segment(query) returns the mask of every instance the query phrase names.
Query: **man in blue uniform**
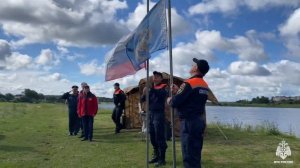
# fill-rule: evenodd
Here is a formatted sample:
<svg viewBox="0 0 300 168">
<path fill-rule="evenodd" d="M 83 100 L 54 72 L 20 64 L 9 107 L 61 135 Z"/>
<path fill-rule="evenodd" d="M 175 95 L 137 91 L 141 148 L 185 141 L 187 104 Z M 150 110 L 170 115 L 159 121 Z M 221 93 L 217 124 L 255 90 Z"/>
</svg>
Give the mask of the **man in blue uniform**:
<svg viewBox="0 0 300 168">
<path fill-rule="evenodd" d="M 65 99 L 67 104 L 68 104 L 69 114 L 69 134 L 70 136 L 77 135 L 79 131 L 80 124 L 78 115 L 77 114 L 77 109 L 78 97 L 79 93 L 78 90 L 78 86 L 74 86 L 76 85 L 72 86 L 72 91 L 64 93 L 62 97 L 62 99 Z"/>
<path fill-rule="evenodd" d="M 201 168 L 201 154 L 203 143 L 203 135 L 205 127 L 205 118 L 203 114 L 205 113 L 205 105 L 208 98 L 208 93 L 209 89 L 207 83 L 202 79 L 209 70 L 209 66 L 207 60 L 199 60 L 195 58 L 193 60 L 195 64 L 193 66 L 190 71 L 191 78 L 185 81 L 179 88 L 174 85 L 172 89 L 173 93 L 178 92 L 172 99 L 168 97 L 168 103 L 174 108 L 176 108 L 178 113 L 181 120 L 181 142 L 184 168 Z"/>
<path fill-rule="evenodd" d="M 115 131 L 116 134 L 120 133 L 120 131 L 123 127 L 123 126 L 120 121 L 123 111 L 125 108 L 125 104 L 126 96 L 124 92 L 120 89 L 120 85 L 119 83 L 115 83 L 114 86 L 115 92 L 114 90 L 113 99 L 115 106 L 115 107 L 112 114 L 112 119 L 114 122 L 116 126 Z"/>
<path fill-rule="evenodd" d="M 167 85 L 162 83 L 163 77 L 162 73 L 155 71 L 153 73 L 153 79 L 154 85 L 150 88 L 149 95 L 149 105 L 150 119 L 149 128 L 151 144 L 152 144 L 154 151 L 152 160 L 149 161 L 149 163 L 155 163 L 156 168 L 157 167 L 162 166 L 166 164 L 165 159 L 165 154 L 167 147 L 165 135 L 165 103 L 168 95 L 167 86 Z M 143 91 L 143 95 L 141 99 L 141 103 L 146 101 L 146 86 Z"/>
</svg>

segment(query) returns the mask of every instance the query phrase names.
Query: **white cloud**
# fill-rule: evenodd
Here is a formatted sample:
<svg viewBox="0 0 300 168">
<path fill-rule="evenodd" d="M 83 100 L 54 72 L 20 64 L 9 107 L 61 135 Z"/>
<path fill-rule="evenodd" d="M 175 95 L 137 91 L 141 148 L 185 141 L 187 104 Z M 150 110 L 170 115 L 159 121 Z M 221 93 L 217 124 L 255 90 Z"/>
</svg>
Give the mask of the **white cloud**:
<svg viewBox="0 0 300 168">
<path fill-rule="evenodd" d="M 62 59 L 67 59 L 69 61 L 76 61 L 78 59 L 83 58 L 86 56 L 75 52 L 70 51 L 68 48 L 62 46 L 58 46 L 56 47 L 58 51 L 57 55 L 58 55 L 57 61 L 59 64 L 59 60 Z"/>
<path fill-rule="evenodd" d="M 232 62 L 229 66 L 229 72 L 235 75 L 246 75 L 263 76 L 267 76 L 271 74 L 267 69 L 263 67 L 258 65 L 256 62 L 242 61 L 235 61 L 237 62 Z"/>
<path fill-rule="evenodd" d="M 228 73 L 223 70 L 223 74 L 224 73 L 228 75 L 224 78 L 218 78 L 210 74 L 214 69 L 211 70 L 206 77 L 211 89 L 212 89 L 219 99 L 229 101 L 241 99 L 250 99 L 257 96 L 266 96 L 270 97 L 274 96 L 283 95 L 295 96 L 300 95 L 300 90 L 298 89 L 300 84 L 300 79 L 298 74 L 300 73 L 300 65 L 299 63 L 286 60 L 282 60 L 277 62 L 260 65 L 250 65 L 250 68 L 245 66 L 241 73 L 237 70 L 235 71 L 241 75 L 232 74 L 229 67 Z M 249 75 L 248 71 L 249 72 L 253 71 L 254 68 L 259 69 L 263 68 L 270 72 L 270 74 L 266 76 L 254 75 Z"/>
<path fill-rule="evenodd" d="M 58 81 L 62 79 L 62 77 L 60 73 L 55 73 L 51 75 L 49 75 L 49 78 L 54 81 Z"/>
<path fill-rule="evenodd" d="M 274 63 L 270 63 L 266 65 L 266 68 L 273 74 L 274 78 L 274 82 L 282 84 L 282 85 L 287 84 L 296 85 L 294 86 L 300 85 L 300 80 L 299 76 L 300 72 L 300 63 L 295 62 L 287 60 L 281 60 L 281 61 Z"/>
<path fill-rule="evenodd" d="M 218 12 L 225 13 L 232 13 L 238 11 L 240 7 L 245 7 L 251 10 L 257 10 L 264 9 L 272 7 L 284 6 L 291 7 L 295 7 L 300 4 L 300 0 L 290 0 L 286 1 L 282 0 L 225 0 L 227 1 L 221 0 L 203 0 L 203 1 L 190 7 L 188 12 L 192 15 L 199 14 L 205 14 Z"/>
<path fill-rule="evenodd" d="M 51 69 L 59 64 L 61 58 L 51 50 L 49 49 L 43 49 L 41 50 L 39 55 L 33 59 L 33 57 L 26 54 L 23 54 L 16 51 L 12 51 L 11 48 L 10 44 L 5 40 L 0 39 L 0 53 L 2 53 L 2 57 L 0 57 L 0 69 L 14 70 L 23 69 L 42 69 L 47 71 Z"/>
<path fill-rule="evenodd" d="M 40 93 L 51 95 L 59 95 L 69 90 L 72 84 L 74 84 L 65 79 L 63 79 L 61 74 L 57 73 L 52 73 L 54 74 L 49 73 L 34 71 L 19 71 L 11 72 L 7 71 L 3 72 L 4 71 L 0 72 L 0 92 L 3 93 L 8 93 L 19 94 L 27 88 L 35 90 Z"/>
<path fill-rule="evenodd" d="M 6 57 L 10 55 L 11 55 L 11 49 L 9 43 L 5 40 L 0 39 L 0 60 L 2 60 Z"/>
<path fill-rule="evenodd" d="M 80 71 L 81 74 L 89 76 L 92 75 L 103 75 L 105 72 L 105 63 L 101 64 L 103 65 L 98 65 L 97 60 L 93 60 L 89 63 L 84 63 L 86 64 L 79 63 Z"/>
<path fill-rule="evenodd" d="M 248 71 L 242 70 L 242 74 L 238 75 L 232 73 L 229 69 L 227 70 L 216 69 L 212 68 L 206 76 L 205 79 L 218 98 L 222 101 L 234 101 L 240 99 L 249 99 L 258 96 L 270 96 L 268 97 L 279 95 L 299 95 L 300 93 L 299 87 L 300 83 L 300 79 L 298 75 L 300 72 L 300 64 L 298 63 L 286 60 L 282 60 L 278 62 L 260 65 L 251 63 L 251 65 L 243 64 L 247 70 L 248 66 L 255 67 L 249 70 L 251 72 L 256 68 L 263 68 L 272 73 L 266 76 L 249 75 Z M 19 93 L 26 88 L 30 88 L 46 94 L 61 94 L 70 89 L 70 86 L 74 84 L 80 84 L 77 82 L 73 83 L 63 78 L 64 75 L 60 73 L 51 73 L 32 71 L 27 71 L 23 72 L 18 71 L 14 72 L 0 72 L 0 92 L 5 93 L 10 92 L 15 93 Z M 136 74 L 112 81 L 95 83 L 89 83 L 92 92 L 99 96 L 112 97 L 113 89 L 113 83 L 118 82 L 120 83 L 122 88 L 137 85 L 139 80 L 146 77 L 146 70 L 140 70 Z M 161 55 L 153 59 L 151 59 L 150 72 L 154 70 L 169 72 L 169 66 L 163 63 L 168 62 L 168 58 Z M 176 63 L 174 67 L 174 74 L 181 77 L 188 77 L 189 66 Z M 214 62 L 210 62 L 211 66 Z M 185 67 L 185 70 L 180 68 Z M 99 67 L 98 63 L 96 67 Z"/>
<path fill-rule="evenodd" d="M 11 70 L 16 70 L 22 68 L 28 67 L 32 62 L 32 58 L 30 56 L 18 53 L 19 52 L 13 52 L 10 56 L 5 58 L 6 64 L 6 69 Z"/>
<path fill-rule="evenodd" d="M 121 88 L 123 89 L 130 86 L 137 86 L 140 80 L 146 77 L 146 72 L 144 69 L 139 71 L 136 74 L 128 76 L 123 78 L 110 81 L 106 82 L 95 83 L 89 84 L 92 92 L 101 97 L 112 97 L 114 89 L 113 86 L 113 84 L 117 82 L 119 83 Z"/>
<path fill-rule="evenodd" d="M 300 57 L 300 21 L 299 23 L 300 17 L 300 8 L 298 8 L 290 15 L 286 22 L 279 27 L 279 30 L 281 35 L 284 39 L 285 40 L 285 44 L 291 55 L 298 56 Z"/>
<path fill-rule="evenodd" d="M 238 55 L 241 60 L 257 61 L 266 60 L 267 58 L 267 56 L 264 50 L 263 44 L 255 37 L 251 35 L 251 32 L 254 30 L 249 30 L 251 31 L 246 32 L 246 37 L 244 36 L 236 36 L 236 37 L 232 39 L 228 39 L 228 43 L 229 47 L 228 48 L 230 52 Z"/>
<path fill-rule="evenodd" d="M 176 70 L 174 74 L 181 75 L 192 66 L 192 58 L 196 57 L 197 58 L 205 59 L 210 60 L 208 61 L 214 60 L 215 56 L 214 55 L 214 50 L 220 48 L 224 47 L 225 43 L 220 33 L 221 32 L 216 31 L 212 30 L 214 31 L 197 31 L 195 34 L 195 40 L 191 42 L 183 43 L 178 43 L 173 49 L 173 61 L 176 66 L 177 72 Z M 162 69 L 162 71 L 164 71 L 168 72 L 169 70 L 169 58 L 168 51 L 165 51 L 159 55 L 160 56 L 155 58 L 150 61 L 150 62 L 155 68 L 156 69 Z"/>
<path fill-rule="evenodd" d="M 32 67 L 38 68 L 42 68 L 47 71 L 48 71 L 54 67 L 55 66 L 57 66 L 60 62 L 61 57 L 56 54 L 56 53 L 49 49 L 42 49 L 40 53 L 35 59 L 35 61 Z"/>
<path fill-rule="evenodd" d="M 288 35 L 286 36 L 293 35 L 297 35 L 300 31 L 300 22 L 299 24 L 300 16 L 300 8 L 297 9 L 292 13 L 288 19 L 285 24 L 280 27 L 280 31 L 282 35 Z"/>
<path fill-rule="evenodd" d="M 71 52 L 69 51 L 68 48 L 61 46 L 57 46 L 57 50 L 62 54 L 67 54 Z"/>
<path fill-rule="evenodd" d="M 267 56 L 264 51 L 263 45 L 255 36 L 250 36 L 247 31 L 246 36 L 237 36 L 233 38 L 226 38 L 221 35 L 221 32 L 214 30 L 209 31 L 208 29 L 203 31 L 197 31 L 195 34 L 195 40 L 191 42 L 183 43 L 179 43 L 173 48 L 174 64 L 181 66 L 185 66 L 178 69 L 186 69 L 186 66 L 191 66 L 191 61 L 193 57 L 204 59 L 211 61 L 215 60 L 216 57 L 214 53 L 216 51 L 221 51 L 234 54 L 238 56 L 240 60 L 247 61 L 261 61 L 267 59 Z M 160 58 L 153 59 L 157 65 L 165 65 L 160 62 L 164 62 L 168 66 L 168 56 L 167 52 L 163 52 Z"/>
<path fill-rule="evenodd" d="M 17 52 L 13 52 L 11 51 L 11 47 L 9 43 L 6 40 L 0 39 L 0 69 L 15 70 L 23 68 L 28 67 L 30 66 L 32 62 L 32 58 L 30 56 Z"/>
<path fill-rule="evenodd" d="M 224 0 L 217 0 L 207 1 L 207 0 L 190 7 L 189 9 L 189 13 L 193 15 L 196 14 L 202 14 L 214 12 L 219 12 L 217 11 L 224 12 L 230 12 L 235 11 L 238 5 L 238 1 L 234 0 L 222 1 Z"/>
<path fill-rule="evenodd" d="M 66 83 L 70 82 L 66 79 L 64 79 L 62 74 L 57 72 L 51 74 L 49 73 L 43 72 L 46 74 L 44 75 L 39 77 L 39 80 L 46 82 L 56 82 L 54 81 L 61 82 L 68 82 Z"/>
<path fill-rule="evenodd" d="M 214 52 L 217 50 L 218 51 L 226 52 L 236 54 L 241 60 L 250 61 L 259 61 L 265 59 L 265 55 L 263 51 L 263 47 L 257 39 L 248 35 L 244 36 L 239 36 L 232 38 L 227 38 L 223 37 L 219 31 L 213 30 L 209 31 L 205 30 L 203 31 L 197 31 L 195 34 L 195 40 L 190 42 L 184 43 L 178 43 L 173 49 L 173 53 L 174 75 L 180 76 L 185 78 L 189 76 L 188 72 L 191 67 L 193 63 L 192 58 L 206 59 L 210 62 L 214 62 L 216 57 Z M 164 50 L 155 57 L 150 60 L 150 71 L 158 70 L 164 72 L 169 72 L 169 56 L 168 51 Z M 220 78 L 223 78 L 229 75 L 229 73 L 223 70 L 217 69 L 208 73 L 208 76 Z M 96 70 L 99 65 L 95 64 L 93 61 L 90 65 L 83 69 L 90 70 L 85 73 L 90 75 L 95 74 Z M 256 70 L 254 69 L 251 71 L 252 75 L 262 75 L 263 68 L 257 65 Z M 252 50 L 247 50 L 246 47 L 254 49 Z M 256 74 L 259 72 L 261 74 Z"/>
<path fill-rule="evenodd" d="M 230 69 L 224 69 L 224 70 L 212 68 L 205 77 L 205 79 L 220 101 L 235 101 L 241 99 L 250 99 L 257 96 L 266 96 L 270 97 L 280 95 L 290 95 L 295 96 L 300 94 L 299 86 L 300 84 L 300 78 L 297 76 L 300 72 L 300 64 L 295 62 L 284 60 L 278 62 L 260 65 L 254 62 L 237 62 L 242 65 L 241 69 L 235 69 L 234 74 Z M 119 82 L 122 88 L 130 86 L 134 86 L 138 84 L 139 80 L 146 77 L 146 70 L 140 70 L 136 74 L 112 81 L 103 83 L 98 83 L 90 84 L 93 91 L 99 96 L 111 97 L 113 92 L 113 88 L 112 86 L 114 82 Z M 150 60 L 150 75 L 153 70 L 157 70 L 169 73 L 168 56 L 163 54 Z M 189 77 L 188 72 L 191 66 L 178 63 L 174 63 L 174 75 L 185 78 Z M 192 59 L 188 61 L 192 64 Z M 214 62 L 210 62 L 211 66 Z"/>
<path fill-rule="evenodd" d="M 52 51 L 49 49 L 43 49 L 40 54 L 36 59 L 36 63 L 42 65 L 51 64 L 51 63 L 54 59 L 54 57 Z"/>
<path fill-rule="evenodd" d="M 127 8 L 127 4 L 126 1 L 116 0 L 105 1 L 101 0 L 88 0 L 84 1 L 74 0 L 56 0 L 34 1 L 28 1 L 22 0 L 18 1 L 6 1 L 0 4 L 0 22 L 5 33 L 19 38 L 11 43 L 17 46 L 35 43 L 55 42 L 61 46 L 78 46 L 82 47 L 87 46 L 96 46 L 110 44 L 114 43 L 128 31 L 117 21 L 115 17 L 118 10 Z"/>
<path fill-rule="evenodd" d="M 244 86 L 236 85 L 235 90 L 235 94 L 240 95 L 251 94 L 253 90 L 252 89 L 251 87 Z"/>
<path fill-rule="evenodd" d="M 215 68 L 217 69 L 210 69 L 208 75 L 207 73 L 206 77 L 211 78 L 225 78 L 229 77 L 230 74 L 225 70 L 221 70 L 220 68 Z"/>
</svg>

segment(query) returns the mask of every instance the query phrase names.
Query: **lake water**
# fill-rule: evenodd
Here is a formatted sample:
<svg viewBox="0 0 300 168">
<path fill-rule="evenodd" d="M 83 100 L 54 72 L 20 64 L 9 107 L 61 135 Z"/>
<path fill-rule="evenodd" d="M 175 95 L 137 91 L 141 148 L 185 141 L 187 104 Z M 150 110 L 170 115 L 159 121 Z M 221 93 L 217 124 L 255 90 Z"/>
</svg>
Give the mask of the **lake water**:
<svg viewBox="0 0 300 168">
<path fill-rule="evenodd" d="M 271 123 L 275 123 L 278 127 L 281 132 L 288 133 L 292 132 L 298 137 L 300 137 L 300 108 L 272 108 L 250 107 L 238 107 L 216 106 L 207 106 L 207 123 L 214 123 L 219 122 L 225 124 L 233 124 L 242 123 L 242 125 L 249 125 L 253 126 L 262 125 L 266 123 L 266 122 Z M 114 106 L 113 103 L 100 103 L 100 109 L 112 110 Z"/>
<path fill-rule="evenodd" d="M 281 132 L 288 133 L 292 132 L 298 137 L 300 137 L 300 121 L 299 123 L 300 115 L 300 108 L 272 108 L 250 107 L 225 107 L 211 106 L 207 106 L 207 119 L 208 123 L 213 122 L 219 122 L 227 124 L 241 123 L 244 125 L 252 125 L 250 126 L 262 125 L 267 122 L 276 124 Z"/>
<path fill-rule="evenodd" d="M 100 110 L 113 110 L 114 106 L 114 104 L 109 102 L 100 102 L 99 107 Z"/>
</svg>

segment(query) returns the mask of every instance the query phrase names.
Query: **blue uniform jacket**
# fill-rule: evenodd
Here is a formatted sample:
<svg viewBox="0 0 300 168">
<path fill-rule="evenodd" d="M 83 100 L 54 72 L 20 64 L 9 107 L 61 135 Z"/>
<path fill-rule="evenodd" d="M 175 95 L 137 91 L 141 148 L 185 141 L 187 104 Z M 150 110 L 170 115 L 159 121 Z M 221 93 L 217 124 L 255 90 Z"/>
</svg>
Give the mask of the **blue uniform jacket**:
<svg viewBox="0 0 300 168">
<path fill-rule="evenodd" d="M 125 108 L 126 95 L 125 94 L 121 89 L 119 89 L 115 91 L 113 95 L 113 100 L 116 107 Z"/>
<path fill-rule="evenodd" d="M 165 102 L 168 95 L 167 86 L 166 84 L 159 84 L 157 85 L 156 85 L 151 88 L 150 87 L 149 96 L 149 110 L 152 112 L 164 112 L 165 110 Z M 145 102 L 146 100 L 146 95 L 143 95 L 141 99 L 141 102 Z"/>
<path fill-rule="evenodd" d="M 78 97 L 79 94 L 75 95 L 73 94 L 69 94 L 71 93 L 67 92 L 63 94 L 61 98 L 64 99 L 65 99 L 69 102 L 68 103 L 69 110 L 73 111 L 77 111 Z"/>
<path fill-rule="evenodd" d="M 180 87 L 177 93 L 173 98 L 171 101 L 171 107 L 176 108 L 180 118 L 183 119 L 189 119 L 200 116 L 204 113 L 205 113 L 205 106 L 208 96 L 208 91 L 209 91 L 207 83 L 205 82 L 201 76 L 195 76 L 185 81 Z"/>
</svg>

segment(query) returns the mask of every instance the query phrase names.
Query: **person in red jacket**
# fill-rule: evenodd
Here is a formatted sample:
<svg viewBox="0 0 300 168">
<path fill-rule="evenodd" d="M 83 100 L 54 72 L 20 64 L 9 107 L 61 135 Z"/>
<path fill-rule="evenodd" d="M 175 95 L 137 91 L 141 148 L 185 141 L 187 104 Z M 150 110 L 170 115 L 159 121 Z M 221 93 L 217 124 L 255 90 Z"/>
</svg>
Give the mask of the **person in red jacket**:
<svg viewBox="0 0 300 168">
<path fill-rule="evenodd" d="M 84 132 L 84 139 L 82 139 L 82 141 L 86 141 L 87 140 L 92 141 L 93 135 L 93 127 L 94 117 L 97 113 L 98 109 L 98 100 L 96 96 L 92 93 L 91 94 L 90 89 L 88 85 L 86 86 L 84 86 L 83 94 L 80 94 L 78 100 L 78 108 L 77 112 L 79 117 L 82 118 L 83 122 Z"/>
</svg>

